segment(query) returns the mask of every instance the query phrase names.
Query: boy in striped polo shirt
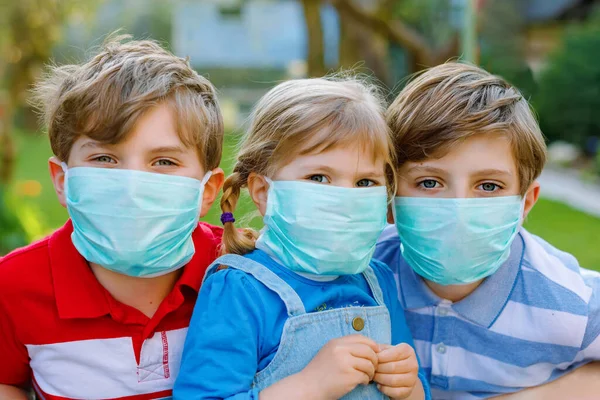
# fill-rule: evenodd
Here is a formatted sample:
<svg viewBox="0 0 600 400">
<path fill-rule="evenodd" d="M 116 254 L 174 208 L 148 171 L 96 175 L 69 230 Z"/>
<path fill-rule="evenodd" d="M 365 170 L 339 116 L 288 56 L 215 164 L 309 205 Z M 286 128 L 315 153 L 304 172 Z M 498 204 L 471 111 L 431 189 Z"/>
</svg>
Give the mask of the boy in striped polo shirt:
<svg viewBox="0 0 600 400">
<path fill-rule="evenodd" d="M 216 257 L 223 230 L 197 221 L 207 213 L 222 186 L 224 175 L 219 166 L 223 137 L 223 123 L 213 86 L 191 68 L 187 60 L 178 58 L 151 41 L 127 41 L 124 36 L 110 39 L 97 54 L 84 64 L 53 67 L 38 85 L 36 92 L 46 123 L 54 156 L 49 161 L 50 174 L 60 203 L 67 208 L 71 219 L 54 234 L 23 249 L 16 250 L 0 260 L 0 399 L 25 399 L 32 385 L 40 399 L 146 399 L 169 398 L 179 369 L 183 345 L 197 295 L 206 268 Z"/>
<path fill-rule="evenodd" d="M 387 114 L 398 157 L 398 179 L 393 211 L 396 226 L 387 228 L 378 244 L 375 257 L 387 263 L 395 272 L 399 293 L 422 365 L 428 375 L 434 399 L 481 399 L 505 394 L 505 398 L 582 399 L 599 397 L 598 364 L 592 363 L 600 358 L 600 274 L 580 268 L 576 259 L 523 229 L 521 224 L 538 199 L 540 186 L 536 179 L 542 171 L 546 157 L 544 139 L 528 103 L 515 87 L 479 68 L 461 63 L 447 63 L 428 70 L 409 83 L 389 108 Z"/>
</svg>

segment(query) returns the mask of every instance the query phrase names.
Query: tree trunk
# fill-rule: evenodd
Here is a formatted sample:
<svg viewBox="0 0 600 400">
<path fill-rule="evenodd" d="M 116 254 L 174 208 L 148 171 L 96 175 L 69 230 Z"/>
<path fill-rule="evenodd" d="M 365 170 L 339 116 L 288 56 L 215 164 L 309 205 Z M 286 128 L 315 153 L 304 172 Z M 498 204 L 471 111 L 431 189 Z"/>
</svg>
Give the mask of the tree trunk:
<svg viewBox="0 0 600 400">
<path fill-rule="evenodd" d="M 370 12 L 355 4 L 354 0 L 333 0 L 338 12 L 359 23 L 372 32 L 376 33 L 402 46 L 409 55 L 410 61 L 409 68 L 411 72 L 417 72 L 425 68 L 434 66 L 448 60 L 457 54 L 458 46 L 458 38 L 455 34 L 444 47 L 437 49 L 432 48 L 421 34 L 408 25 L 399 20 L 388 21 L 375 13 Z"/>
<path fill-rule="evenodd" d="M 338 12 L 340 23 L 340 33 L 339 56 L 339 64 L 342 69 L 355 69 L 362 60 L 359 53 L 356 43 L 360 38 L 361 33 L 357 28 L 357 24 L 352 20 L 346 17 Z"/>
<path fill-rule="evenodd" d="M 308 39 L 307 60 L 308 76 L 313 77 L 320 77 L 326 74 L 326 70 L 324 56 L 324 42 L 320 11 L 321 0 L 302 0 L 303 7 Z"/>
<path fill-rule="evenodd" d="M 391 85 L 390 76 L 387 61 L 387 54 L 388 40 L 375 32 L 360 24 L 342 7 L 338 7 L 334 4 L 339 17 L 341 29 L 340 42 L 340 67 L 346 70 L 350 69 L 360 73 L 373 74 L 378 80 L 386 85 Z M 370 3 L 370 9 L 382 8 L 378 1 Z"/>
</svg>

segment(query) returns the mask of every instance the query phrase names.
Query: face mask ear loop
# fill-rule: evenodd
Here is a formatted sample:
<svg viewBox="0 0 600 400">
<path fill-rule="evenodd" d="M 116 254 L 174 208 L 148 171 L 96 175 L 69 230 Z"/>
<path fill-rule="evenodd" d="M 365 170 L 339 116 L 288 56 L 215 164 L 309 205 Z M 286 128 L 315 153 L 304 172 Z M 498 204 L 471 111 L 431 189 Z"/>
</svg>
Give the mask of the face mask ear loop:
<svg viewBox="0 0 600 400">
<path fill-rule="evenodd" d="M 524 224 L 525 220 L 525 210 L 526 196 L 523 196 L 520 207 L 521 211 L 520 212 L 520 220 L 519 224 L 522 226 Z"/>
<path fill-rule="evenodd" d="M 202 209 L 203 199 L 204 189 L 206 184 L 212 175 L 212 171 L 208 171 L 205 175 L 201 181 L 201 186 L 200 184 L 201 191 L 201 195 L 199 199 L 199 205 L 197 218 L 199 221 Z"/>
<path fill-rule="evenodd" d="M 64 181 L 63 181 L 65 197 L 69 198 L 68 197 L 68 182 L 67 184 L 68 178 L 68 170 L 69 170 L 68 166 L 65 162 L 61 162 L 61 167 L 64 173 Z"/>
<path fill-rule="evenodd" d="M 206 186 L 205 185 L 211 177 L 212 175 L 212 171 L 210 171 L 206 173 L 201 182 L 202 187 Z"/>
</svg>

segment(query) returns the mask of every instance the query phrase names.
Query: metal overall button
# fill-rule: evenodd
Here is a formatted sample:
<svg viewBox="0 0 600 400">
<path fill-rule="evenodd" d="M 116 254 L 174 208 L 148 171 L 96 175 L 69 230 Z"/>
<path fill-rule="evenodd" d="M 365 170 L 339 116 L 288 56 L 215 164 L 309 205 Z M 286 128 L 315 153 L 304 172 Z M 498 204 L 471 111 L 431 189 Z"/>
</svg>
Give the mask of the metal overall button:
<svg viewBox="0 0 600 400">
<path fill-rule="evenodd" d="M 355 331 L 361 331 L 364 329 L 365 321 L 360 317 L 355 317 L 352 322 L 352 326 Z"/>
</svg>

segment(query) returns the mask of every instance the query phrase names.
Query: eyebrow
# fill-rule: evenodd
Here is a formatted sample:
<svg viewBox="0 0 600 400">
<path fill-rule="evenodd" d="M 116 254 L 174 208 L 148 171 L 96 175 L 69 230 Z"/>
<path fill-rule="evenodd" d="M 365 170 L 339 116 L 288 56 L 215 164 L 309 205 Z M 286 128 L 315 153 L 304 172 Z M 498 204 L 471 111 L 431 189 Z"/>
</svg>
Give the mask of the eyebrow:
<svg viewBox="0 0 600 400">
<path fill-rule="evenodd" d="M 183 153 L 186 151 L 183 147 L 175 145 L 176 146 L 163 146 L 151 149 L 150 152 L 151 153 L 155 154 L 160 153 Z"/>
<path fill-rule="evenodd" d="M 491 169 L 478 170 L 471 175 L 482 176 L 500 176 L 498 175 L 507 176 L 512 176 L 513 174 L 507 170 L 497 169 L 489 168 Z M 415 166 L 410 168 L 407 172 L 409 173 L 414 172 L 426 172 L 434 174 L 438 174 L 440 175 L 449 173 L 445 170 L 440 168 L 427 166 Z"/>
<path fill-rule="evenodd" d="M 303 167 L 310 171 L 318 171 L 326 173 L 333 175 L 339 172 L 326 165 L 308 165 Z M 356 171 L 358 175 L 366 177 L 378 177 L 383 176 L 386 174 L 382 171 L 370 170 L 364 171 Z"/>
<path fill-rule="evenodd" d="M 499 175 L 510 176 L 514 175 L 509 171 L 507 170 L 495 169 L 483 169 L 485 170 L 480 170 L 475 172 L 474 175 L 481 176 L 497 176 Z"/>
<path fill-rule="evenodd" d="M 111 145 L 107 143 L 103 143 L 95 141 L 88 141 L 82 145 L 81 146 L 80 148 L 82 149 L 89 148 L 103 148 L 110 147 Z"/>
<path fill-rule="evenodd" d="M 163 146 L 151 149 L 150 153 L 154 154 L 167 153 L 184 153 L 185 149 L 183 147 L 176 145 L 171 146 Z M 93 141 L 89 141 L 81 145 L 81 149 L 90 148 L 94 149 L 103 148 L 109 148 L 113 146 L 112 144 Z"/>
<path fill-rule="evenodd" d="M 407 173 L 416 172 L 425 172 L 442 175 L 447 173 L 448 172 L 443 169 L 429 166 L 414 166 L 410 168 L 409 168 L 407 172 Z"/>
<path fill-rule="evenodd" d="M 335 172 L 333 169 L 328 166 L 324 165 L 306 165 L 302 167 L 309 171 L 315 172 L 316 171 L 332 174 Z"/>
</svg>

